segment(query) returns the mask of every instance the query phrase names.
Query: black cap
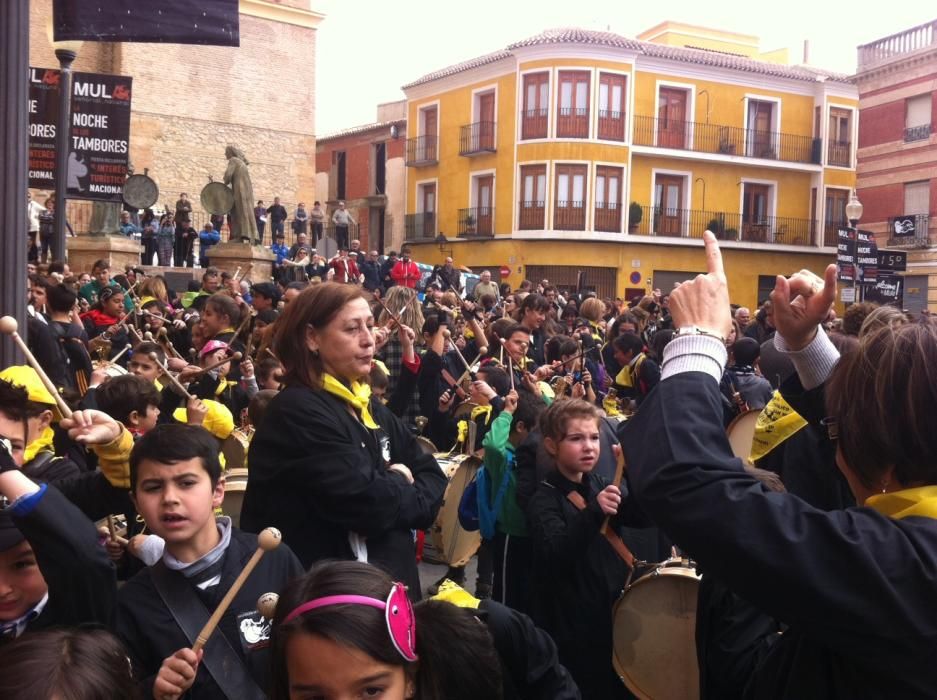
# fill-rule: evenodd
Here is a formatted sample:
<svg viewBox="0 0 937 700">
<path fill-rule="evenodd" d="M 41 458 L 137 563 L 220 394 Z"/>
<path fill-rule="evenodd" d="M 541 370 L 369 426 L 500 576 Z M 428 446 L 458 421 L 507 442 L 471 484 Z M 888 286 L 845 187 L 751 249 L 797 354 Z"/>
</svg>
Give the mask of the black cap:
<svg viewBox="0 0 937 700">
<path fill-rule="evenodd" d="M 8 511 L 4 510 L 0 512 L 0 552 L 6 551 L 16 546 L 26 539 L 25 537 L 16 526 L 13 521 L 12 514 Z"/>
</svg>

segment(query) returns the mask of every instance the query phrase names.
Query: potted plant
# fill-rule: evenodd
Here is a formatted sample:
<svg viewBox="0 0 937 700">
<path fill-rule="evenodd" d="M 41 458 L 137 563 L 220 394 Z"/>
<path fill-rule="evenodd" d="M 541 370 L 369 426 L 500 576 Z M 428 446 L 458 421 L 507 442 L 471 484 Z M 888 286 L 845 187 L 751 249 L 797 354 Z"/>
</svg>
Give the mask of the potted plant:
<svg viewBox="0 0 937 700">
<path fill-rule="evenodd" d="M 629 207 L 629 233 L 636 233 L 639 225 L 643 217 L 643 209 L 639 203 L 633 201 Z"/>
<path fill-rule="evenodd" d="M 464 219 L 464 223 L 465 233 L 470 235 L 476 233 L 476 222 L 475 217 L 471 214 L 467 214 Z"/>
</svg>

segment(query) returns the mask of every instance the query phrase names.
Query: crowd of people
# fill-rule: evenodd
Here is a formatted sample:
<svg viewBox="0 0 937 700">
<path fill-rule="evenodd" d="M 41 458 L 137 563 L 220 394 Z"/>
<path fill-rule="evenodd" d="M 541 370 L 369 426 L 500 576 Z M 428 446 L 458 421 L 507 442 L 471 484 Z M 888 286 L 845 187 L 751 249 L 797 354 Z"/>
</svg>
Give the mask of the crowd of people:
<svg viewBox="0 0 937 700">
<path fill-rule="evenodd" d="M 353 240 L 328 262 L 315 253 L 317 215 L 311 210 L 312 242 L 304 231 L 278 258 L 272 279 L 251 283 L 210 266 L 210 248 L 200 282 L 182 291 L 134 266 L 114 275 L 104 259 L 85 272 L 58 261 L 29 263 L 28 340 L 33 360 L 0 371 L 0 696 L 14 700 L 39 697 L 498 699 L 635 698 L 614 663 L 616 626 L 613 610 L 629 584 L 662 562 L 684 561 L 699 582 L 695 640 L 700 698 L 932 697 L 934 630 L 930 601 L 937 561 L 937 443 L 926 422 L 936 404 L 937 326 L 895 308 L 853 303 L 839 319 L 833 310 L 836 268 L 778 278 L 774 293 L 755 310 L 731 304 L 717 241 L 704 235 L 708 272 L 669 291 L 623 300 L 542 281 L 500 286 L 486 270 L 471 290 L 450 257 L 425 277 L 406 249 L 381 261 Z M 454 498 L 463 532 L 478 532 L 476 579 L 428 537 Z M 471 488 L 455 493 L 443 465 L 459 452 L 481 464 Z M 726 431 L 748 415 L 759 415 L 750 455 L 734 455 Z M 426 588 L 418 575 L 423 558 L 449 565 L 444 576 Z M 284 233 L 276 202 L 265 213 L 275 241 Z M 225 597 L 231 598 L 212 635 L 202 629 Z M 277 528 L 283 544 L 267 546 L 265 529 Z"/>
</svg>

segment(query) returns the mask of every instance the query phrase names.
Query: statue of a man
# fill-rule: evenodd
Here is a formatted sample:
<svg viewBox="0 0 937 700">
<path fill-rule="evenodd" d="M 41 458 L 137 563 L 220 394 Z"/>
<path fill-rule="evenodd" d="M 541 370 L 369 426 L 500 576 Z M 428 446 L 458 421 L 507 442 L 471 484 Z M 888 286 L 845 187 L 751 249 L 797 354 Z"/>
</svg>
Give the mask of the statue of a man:
<svg viewBox="0 0 937 700">
<path fill-rule="evenodd" d="M 229 216 L 229 224 L 231 232 L 231 240 L 251 241 L 255 245 L 261 245 L 253 213 L 254 198 L 247 160 L 243 153 L 236 146 L 227 146 L 225 153 L 228 163 L 223 179 L 224 183 L 232 188 L 234 196 L 234 204 Z"/>
</svg>

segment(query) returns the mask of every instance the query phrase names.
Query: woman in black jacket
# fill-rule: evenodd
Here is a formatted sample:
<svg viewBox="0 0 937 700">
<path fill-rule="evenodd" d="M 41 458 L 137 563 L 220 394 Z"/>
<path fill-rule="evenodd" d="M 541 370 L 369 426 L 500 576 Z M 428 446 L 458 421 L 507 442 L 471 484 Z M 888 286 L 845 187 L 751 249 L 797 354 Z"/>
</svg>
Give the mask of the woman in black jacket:
<svg viewBox="0 0 937 700">
<path fill-rule="evenodd" d="M 447 482 L 433 456 L 424 454 L 413 436 L 386 407 L 370 398 L 370 387 L 362 381 L 369 374 L 374 352 L 373 317 L 360 287 L 327 282 L 307 289 L 290 303 L 278 324 L 273 346 L 284 368 L 285 387 L 270 404 L 265 420 L 253 438 L 249 454 L 250 476 L 240 522 L 250 532 L 272 525 L 278 527 L 305 567 L 327 558 L 356 559 L 376 564 L 409 587 L 410 597 L 419 598 L 420 592 L 412 530 L 428 528 L 435 520 Z"/>
</svg>

